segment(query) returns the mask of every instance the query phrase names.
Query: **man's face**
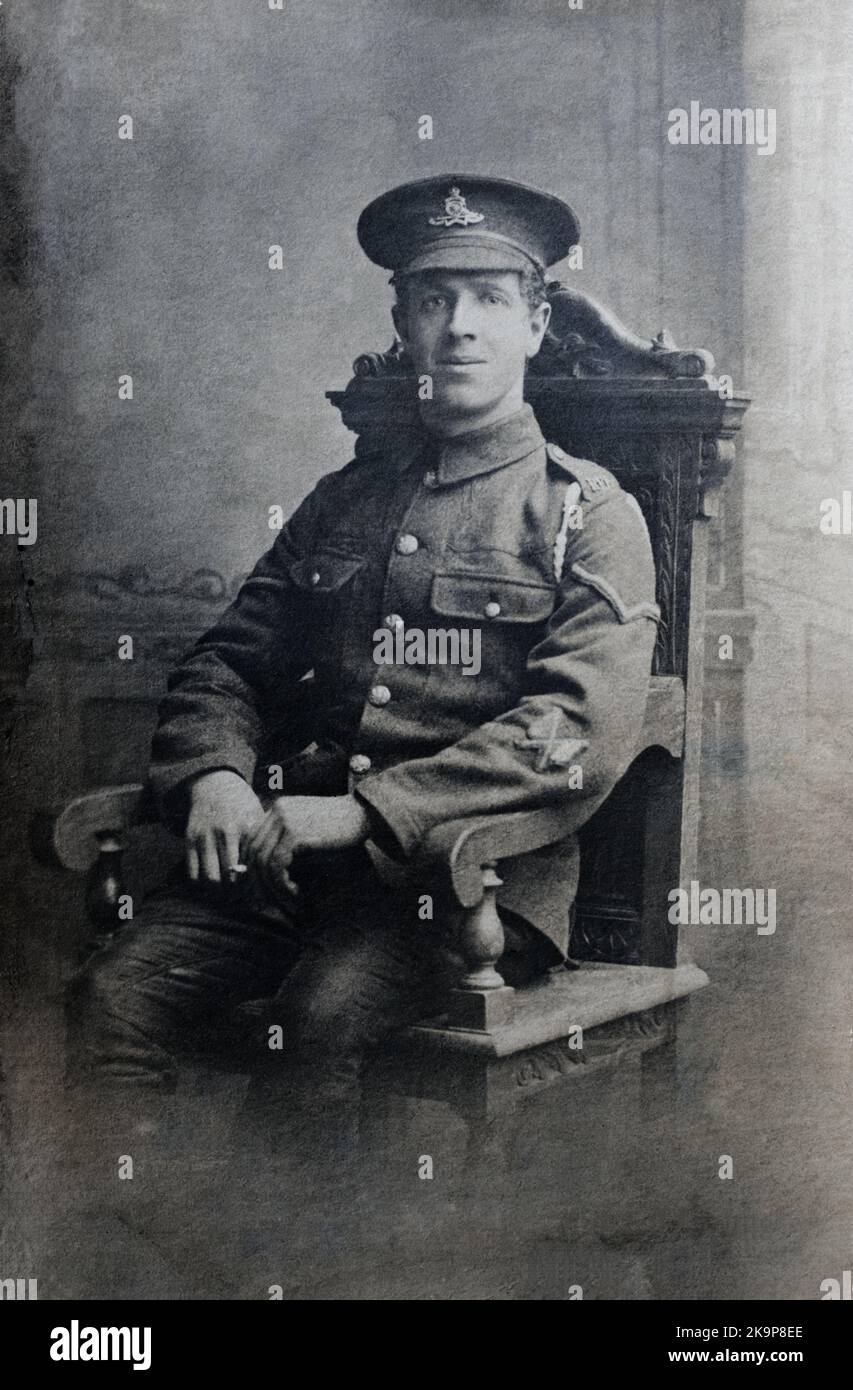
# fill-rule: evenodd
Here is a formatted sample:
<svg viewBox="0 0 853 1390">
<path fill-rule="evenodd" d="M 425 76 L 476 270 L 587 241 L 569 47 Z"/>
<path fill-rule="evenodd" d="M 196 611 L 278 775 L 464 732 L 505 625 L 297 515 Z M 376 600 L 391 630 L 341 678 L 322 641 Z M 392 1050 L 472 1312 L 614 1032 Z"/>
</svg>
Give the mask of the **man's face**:
<svg viewBox="0 0 853 1390">
<path fill-rule="evenodd" d="M 432 271 L 412 276 L 407 286 L 405 312 L 395 308 L 394 321 L 414 363 L 418 375 L 432 378 L 432 400 L 420 401 L 423 417 L 450 432 L 479 427 L 501 418 L 522 406 L 525 363 L 538 351 L 551 311 L 546 303 L 532 310 L 521 290 L 521 276 L 515 272 L 452 272 Z"/>
</svg>

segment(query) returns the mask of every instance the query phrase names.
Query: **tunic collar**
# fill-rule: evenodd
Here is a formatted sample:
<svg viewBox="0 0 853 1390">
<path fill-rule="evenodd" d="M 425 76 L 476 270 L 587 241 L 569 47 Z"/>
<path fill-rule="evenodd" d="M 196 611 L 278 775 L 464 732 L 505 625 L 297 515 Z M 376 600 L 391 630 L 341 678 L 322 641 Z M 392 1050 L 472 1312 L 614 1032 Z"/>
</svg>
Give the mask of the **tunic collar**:
<svg viewBox="0 0 853 1390">
<path fill-rule="evenodd" d="M 531 405 L 526 403 L 518 412 L 494 424 L 460 435 L 444 438 L 428 433 L 432 446 L 431 453 L 435 460 L 436 481 L 439 485 L 458 482 L 505 466 L 527 457 L 545 443 Z"/>
</svg>

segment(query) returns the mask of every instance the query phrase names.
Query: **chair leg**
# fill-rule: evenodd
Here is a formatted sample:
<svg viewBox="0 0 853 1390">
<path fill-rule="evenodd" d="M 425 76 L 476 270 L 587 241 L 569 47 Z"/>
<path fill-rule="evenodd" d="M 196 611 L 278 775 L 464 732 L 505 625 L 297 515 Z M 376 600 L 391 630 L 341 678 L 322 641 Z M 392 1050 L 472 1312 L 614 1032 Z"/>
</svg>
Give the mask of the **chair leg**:
<svg viewBox="0 0 853 1390">
<path fill-rule="evenodd" d="M 640 1102 L 642 1115 L 653 1117 L 670 1112 L 676 1107 L 679 1097 L 678 1046 L 677 1038 L 679 1019 L 688 1000 L 679 1000 L 664 1006 L 664 1019 L 661 1039 L 657 1044 L 642 1053 L 640 1061 Z"/>
<path fill-rule="evenodd" d="M 504 1174 L 509 1164 L 514 1133 L 511 1114 L 503 1114 L 488 1119 L 478 1116 L 467 1116 L 468 1132 L 464 1164 L 466 1174 L 473 1176 L 480 1174 L 493 1177 Z"/>
<path fill-rule="evenodd" d="M 366 1065 L 362 1074 L 359 1125 L 359 1148 L 364 1153 L 379 1153 L 403 1139 L 408 1115 L 407 1098 L 387 1082 L 381 1065 Z"/>
</svg>

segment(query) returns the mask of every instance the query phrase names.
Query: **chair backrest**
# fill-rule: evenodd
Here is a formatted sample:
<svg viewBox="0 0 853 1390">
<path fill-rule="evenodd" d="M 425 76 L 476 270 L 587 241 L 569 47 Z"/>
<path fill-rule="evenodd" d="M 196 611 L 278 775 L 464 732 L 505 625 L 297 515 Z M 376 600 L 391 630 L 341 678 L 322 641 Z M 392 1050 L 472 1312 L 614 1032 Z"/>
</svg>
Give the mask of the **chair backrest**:
<svg viewBox="0 0 853 1390">
<path fill-rule="evenodd" d="M 714 361 L 706 351 L 677 349 L 664 330 L 653 340 L 640 339 L 585 293 L 551 282 L 552 328 L 528 372 L 526 391 L 546 438 L 576 457 L 591 459 L 610 469 L 639 502 L 648 523 L 655 557 L 658 601 L 662 616 L 653 663 L 654 677 L 677 677 L 684 685 L 684 754 L 677 759 L 656 746 L 643 752 L 581 835 L 581 882 L 574 910 L 572 953 L 578 958 L 631 964 L 674 965 L 685 953 L 668 918 L 669 890 L 688 885 L 697 872 L 707 522 L 716 514 L 716 495 L 734 459 L 734 440 L 749 400 L 733 392 L 729 378 L 713 376 Z M 357 451 L 374 451 L 385 432 L 406 425 L 417 406 L 410 361 L 398 342 L 386 353 L 365 354 L 354 363 L 354 376 L 344 392 L 326 392 L 348 427 L 358 434 Z"/>
</svg>

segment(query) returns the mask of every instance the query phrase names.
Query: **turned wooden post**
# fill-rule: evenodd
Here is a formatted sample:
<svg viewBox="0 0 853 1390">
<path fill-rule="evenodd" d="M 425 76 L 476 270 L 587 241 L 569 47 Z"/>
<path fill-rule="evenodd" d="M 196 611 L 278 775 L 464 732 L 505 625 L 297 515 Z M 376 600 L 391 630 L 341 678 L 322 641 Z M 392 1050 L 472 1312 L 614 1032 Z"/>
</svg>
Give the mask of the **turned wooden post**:
<svg viewBox="0 0 853 1390">
<path fill-rule="evenodd" d="M 120 899 L 125 892 L 122 861 L 124 845 L 118 832 L 97 832 L 98 854 L 88 874 L 85 895 L 86 910 L 94 931 L 88 942 L 90 949 L 96 949 L 106 944 L 120 924 L 119 913 Z"/>
<path fill-rule="evenodd" d="M 76 796 L 55 809 L 47 808 L 36 813 L 30 827 L 30 842 L 38 862 L 86 874 L 85 903 L 88 917 L 94 929 L 84 949 L 90 951 L 105 945 L 124 919 L 119 917 L 120 901 L 125 892 L 122 865 L 125 836 L 135 826 L 155 823 L 157 818 L 153 801 L 142 784 L 134 783 L 103 788 Z"/>
<path fill-rule="evenodd" d="M 496 906 L 496 891 L 503 883 L 496 873 L 494 862 L 482 866 L 483 895 L 480 901 L 465 912 L 458 939 L 458 947 L 467 967 L 457 987 L 450 994 L 449 1021 L 454 1026 L 485 1032 L 512 1019 L 514 990 L 506 985 L 496 966 L 504 951 L 504 930 Z"/>
</svg>

